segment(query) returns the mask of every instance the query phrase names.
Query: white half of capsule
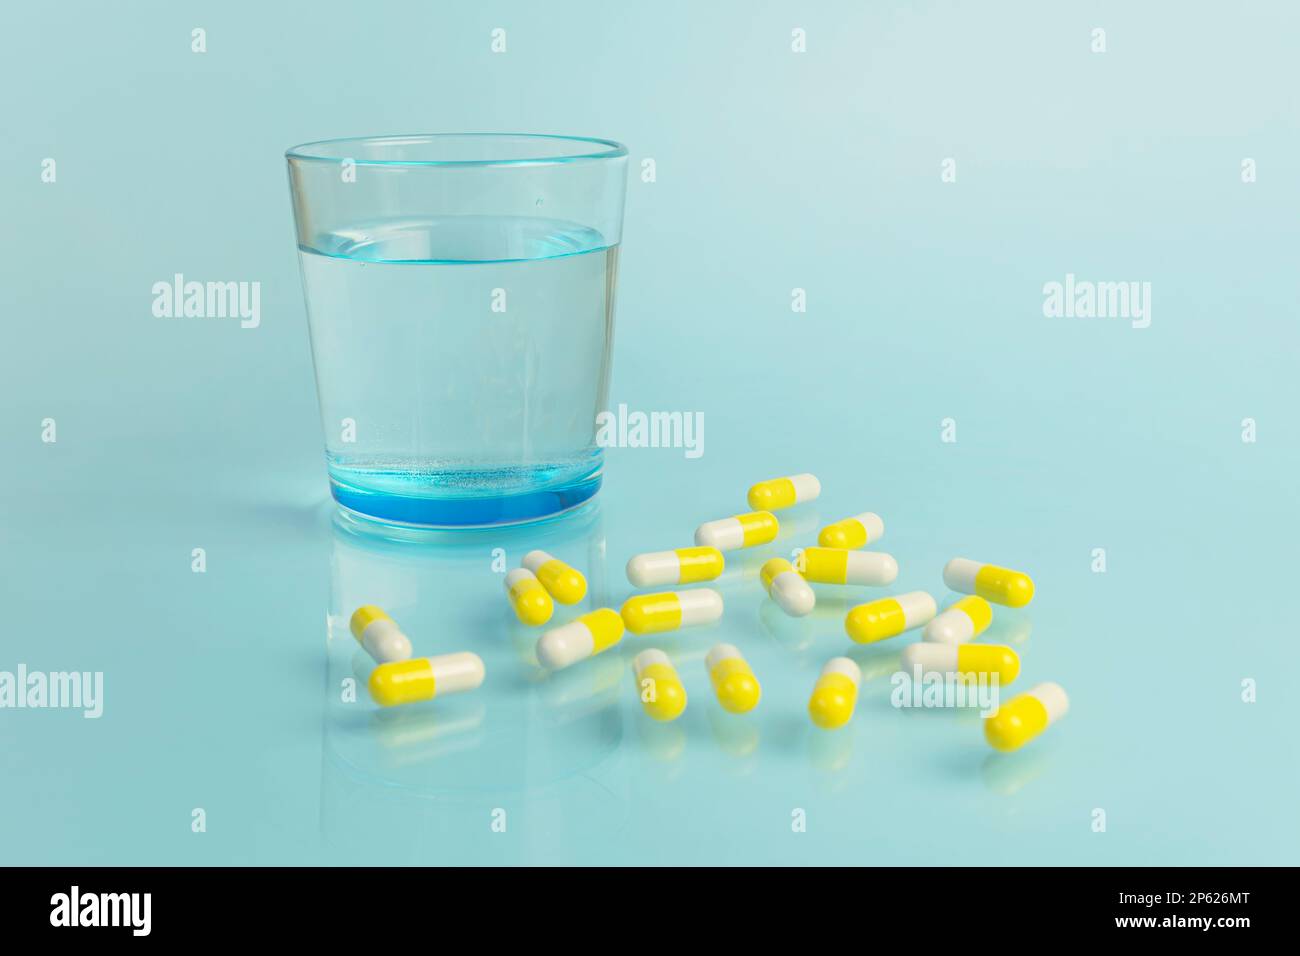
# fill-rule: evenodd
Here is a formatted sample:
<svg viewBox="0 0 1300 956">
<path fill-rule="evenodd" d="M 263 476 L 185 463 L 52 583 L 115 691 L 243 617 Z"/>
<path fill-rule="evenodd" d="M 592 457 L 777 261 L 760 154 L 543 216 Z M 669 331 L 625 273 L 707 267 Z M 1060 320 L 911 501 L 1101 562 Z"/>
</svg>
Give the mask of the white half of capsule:
<svg viewBox="0 0 1300 956">
<path fill-rule="evenodd" d="M 702 547 L 711 546 L 723 551 L 736 550 L 744 547 L 744 528 L 738 517 L 730 517 L 704 523 L 697 528 L 694 539 L 696 546 Z"/>
<path fill-rule="evenodd" d="M 391 619 L 381 618 L 372 621 L 362 632 L 360 644 L 369 655 L 378 663 L 388 663 L 407 660 L 412 656 L 412 644 Z"/>
<path fill-rule="evenodd" d="M 1065 715 L 1069 706 L 1068 696 L 1063 688 L 1055 682 L 1044 682 L 1030 689 L 1027 694 L 1039 700 L 1046 710 L 1049 726 Z"/>
<path fill-rule="evenodd" d="M 439 696 L 472 690 L 477 688 L 482 684 L 485 677 L 485 667 L 481 658 L 473 652 L 459 652 L 427 658 L 435 683 L 435 692 Z"/>
<path fill-rule="evenodd" d="M 967 594 L 976 594 L 976 578 L 979 571 L 984 565 L 974 560 L 963 558 L 954 558 L 945 565 L 943 572 L 943 579 L 946 586 L 951 590 Z"/>
<path fill-rule="evenodd" d="M 667 584 L 679 583 L 681 569 L 679 556 L 673 551 L 663 551 L 637 555 L 630 559 L 626 567 L 626 573 L 630 582 L 637 588 L 644 588 Z"/>
<path fill-rule="evenodd" d="M 846 567 L 846 584 L 851 585 L 884 586 L 891 584 L 896 580 L 899 572 L 897 561 L 892 555 L 882 552 L 855 551 L 848 552 Z"/>
<path fill-rule="evenodd" d="M 974 621 L 963 611 L 956 608 L 950 608 L 932 619 L 926 626 L 923 632 L 923 641 L 928 642 L 954 645 L 970 641 L 975 635 Z"/>
<path fill-rule="evenodd" d="M 507 593 L 519 582 L 525 580 L 531 580 L 537 582 L 539 587 L 541 586 L 532 569 L 525 567 L 521 567 L 510 570 L 506 575 L 504 581 L 504 588 Z"/>
<path fill-rule="evenodd" d="M 774 576 L 771 582 L 770 595 L 775 603 L 790 616 L 803 616 L 811 612 L 815 605 L 815 593 L 804 577 L 794 570 L 789 570 Z"/>
<path fill-rule="evenodd" d="M 821 486 L 817 477 L 810 473 L 788 476 L 793 486 L 795 494 L 795 503 L 803 503 L 812 501 L 819 497 L 821 490 Z"/>
<path fill-rule="evenodd" d="M 958 666 L 959 646 L 955 644 L 921 642 L 907 646 L 901 653 L 902 669 L 909 674 L 919 673 L 923 675 L 933 672 L 944 673 L 956 673 Z"/>
<path fill-rule="evenodd" d="M 937 604 L 935 600 L 928 592 L 920 591 L 916 591 L 894 596 L 892 599 L 899 604 L 903 612 L 906 626 L 909 630 L 931 621 L 937 615 Z"/>
<path fill-rule="evenodd" d="M 546 631 L 537 642 L 536 655 L 541 665 L 549 670 L 559 670 L 592 656 L 595 648 L 595 642 L 592 633 L 585 623 L 577 620 Z"/>
<path fill-rule="evenodd" d="M 524 555 L 521 561 L 521 566 L 535 575 L 542 566 L 550 561 L 555 560 L 553 556 L 546 552 L 541 550 L 533 550 Z"/>
<path fill-rule="evenodd" d="M 641 652 L 634 659 L 634 670 L 638 683 L 644 671 L 652 665 L 660 664 L 672 667 L 671 659 L 663 651 L 651 648 Z"/>
<path fill-rule="evenodd" d="M 708 588 L 698 588 L 689 590 L 673 592 L 678 599 L 681 611 L 681 627 L 714 622 L 721 618 L 724 608 L 722 596 L 718 591 Z"/>
<path fill-rule="evenodd" d="M 852 516 L 849 520 L 855 521 L 863 527 L 867 534 L 868 544 L 873 544 L 884 535 L 883 519 L 877 514 L 873 512 L 867 512 Z"/>
<path fill-rule="evenodd" d="M 733 659 L 744 659 L 742 654 L 736 646 L 731 644 L 721 643 L 714 646 L 707 654 L 705 660 L 706 671 L 711 673 L 716 666 L 724 660 Z"/>
<path fill-rule="evenodd" d="M 845 657 L 836 657 L 828 661 L 824 666 L 821 672 L 821 676 L 832 674 L 842 674 L 850 679 L 856 687 L 861 683 L 861 671 L 859 667 L 852 659 Z"/>
</svg>

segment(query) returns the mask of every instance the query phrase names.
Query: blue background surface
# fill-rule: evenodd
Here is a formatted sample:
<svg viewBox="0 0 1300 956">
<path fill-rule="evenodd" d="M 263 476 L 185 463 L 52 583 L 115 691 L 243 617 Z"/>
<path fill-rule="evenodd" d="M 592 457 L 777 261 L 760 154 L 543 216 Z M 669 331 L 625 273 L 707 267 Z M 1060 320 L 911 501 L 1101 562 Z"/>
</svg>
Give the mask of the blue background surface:
<svg viewBox="0 0 1300 956">
<path fill-rule="evenodd" d="M 0 710 L 0 859 L 10 863 L 1295 863 L 1297 850 L 1295 579 L 1300 196 L 1295 4 L 686 4 L 132 4 L 63 3 L 7 9 L 0 44 L 6 147 L 0 151 L 4 328 L 0 415 L 0 669 L 104 671 L 103 718 L 66 710 Z M 632 150 L 610 406 L 704 413 L 704 456 L 688 461 L 679 448 L 613 450 L 597 509 L 539 529 L 465 534 L 435 548 L 362 540 L 332 523 L 282 154 L 287 146 L 335 135 L 494 129 L 612 136 Z M 813 541 L 818 526 L 865 509 L 882 514 L 903 589 L 942 591 L 942 564 L 957 553 L 1029 570 L 1039 594 L 1025 611 L 998 610 L 988 640 L 1011 640 L 1024 659 L 1020 688 L 1055 679 L 1071 693 L 1070 715 L 1021 753 L 993 756 L 974 714 L 893 709 L 888 684 L 903 639 L 860 650 L 843 636 L 843 611 L 868 595 L 823 589 L 817 614 L 795 622 L 774 611 L 755 579 L 761 559 Z M 720 625 L 641 639 L 556 677 L 543 677 L 506 605 L 490 553 L 545 547 L 589 573 L 595 600 L 622 603 L 631 554 L 687 544 L 697 523 L 743 510 L 749 483 L 800 470 L 822 477 L 823 498 L 783 517 L 782 539 L 729 570 Z M 386 606 L 424 654 L 473 648 L 488 664 L 482 690 L 393 715 L 339 700 L 355 656 L 346 614 L 366 600 Z M 152 317 L 151 285 L 178 272 L 194 279 L 261 281 L 262 324 Z M 1043 317 L 1042 285 L 1066 277 L 1152 283 L 1152 324 Z M 682 720 L 660 727 L 641 715 L 627 663 L 650 642 L 673 654 L 692 700 Z M 848 649 L 868 675 L 850 729 L 816 732 L 803 709 L 821 663 Z M 717 712 L 702 658 L 721 639 L 740 645 L 764 683 L 764 703 L 748 720 Z M 507 29 L 508 53 L 490 53 L 492 28 Z M 791 53 L 791 28 L 807 30 L 808 52 Z M 190 52 L 194 26 L 207 29 L 207 53 Z M 807 289 L 807 313 L 790 311 L 792 288 Z M 57 159 L 57 183 L 40 182 L 43 158 Z M 1093 27 L 1106 29 L 1107 53 L 1090 52 Z M 1258 182 L 1241 182 L 1242 158 L 1257 160 Z M 41 442 L 42 419 L 57 420 L 57 443 Z M 940 182 L 944 158 L 957 159 L 957 182 Z M 1107 573 L 1092 573 L 1093 548 L 1106 548 Z M 190 571 L 195 547 L 207 550 L 207 573 Z M 636 176 L 645 157 L 657 163 L 656 183 Z M 1258 681 L 1258 702 L 1242 702 L 1242 680 Z M 1242 419 L 1258 422 L 1258 441 L 1242 442 Z"/>
</svg>

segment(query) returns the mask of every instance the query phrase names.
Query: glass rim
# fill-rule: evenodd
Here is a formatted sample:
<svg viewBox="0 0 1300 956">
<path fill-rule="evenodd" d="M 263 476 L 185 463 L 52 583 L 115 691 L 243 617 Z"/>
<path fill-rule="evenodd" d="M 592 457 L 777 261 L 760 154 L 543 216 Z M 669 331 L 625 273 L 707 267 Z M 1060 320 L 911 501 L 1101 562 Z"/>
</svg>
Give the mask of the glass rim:
<svg viewBox="0 0 1300 956">
<path fill-rule="evenodd" d="M 628 155 L 627 147 L 617 141 L 598 138 L 556 134 L 493 132 L 446 132 L 442 133 L 400 134 L 348 137 L 320 140 L 294 146 L 285 151 L 286 160 L 320 162 L 339 164 L 349 161 L 358 166 L 422 167 L 487 167 L 553 165 L 585 161 L 614 159 Z M 360 159 L 342 154 L 339 149 L 349 144 L 380 145 L 409 145 L 452 138 L 492 140 L 519 139 L 573 144 L 573 151 L 555 156 L 526 156 L 491 159 Z"/>
</svg>

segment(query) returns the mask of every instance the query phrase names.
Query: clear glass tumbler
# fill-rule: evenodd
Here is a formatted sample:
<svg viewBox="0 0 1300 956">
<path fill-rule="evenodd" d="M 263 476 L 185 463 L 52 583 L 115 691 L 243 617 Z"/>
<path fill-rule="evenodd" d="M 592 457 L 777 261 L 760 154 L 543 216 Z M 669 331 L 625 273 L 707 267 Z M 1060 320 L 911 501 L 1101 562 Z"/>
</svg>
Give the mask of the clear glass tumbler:
<svg viewBox="0 0 1300 956">
<path fill-rule="evenodd" d="M 437 134 L 332 140 L 294 147 L 286 155 L 332 494 L 343 508 L 384 523 L 436 527 L 484 526 L 537 520 L 570 510 L 592 497 L 600 487 L 603 453 L 595 442 L 597 416 L 607 401 L 617 267 L 626 182 L 627 149 L 616 142 L 588 138 L 515 134 Z"/>
</svg>

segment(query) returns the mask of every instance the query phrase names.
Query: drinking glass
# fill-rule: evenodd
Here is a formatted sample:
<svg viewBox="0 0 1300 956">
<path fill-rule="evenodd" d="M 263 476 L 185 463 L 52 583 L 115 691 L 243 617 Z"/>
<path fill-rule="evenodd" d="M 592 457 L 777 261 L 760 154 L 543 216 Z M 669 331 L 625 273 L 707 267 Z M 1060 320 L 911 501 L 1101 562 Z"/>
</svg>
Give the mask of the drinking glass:
<svg viewBox="0 0 1300 956">
<path fill-rule="evenodd" d="M 448 528 L 510 524 L 548 518 L 582 505 L 600 488 L 603 452 L 596 444 L 596 418 L 607 402 L 618 256 L 626 181 L 627 149 L 617 142 L 579 137 L 515 134 L 433 134 L 342 139 L 295 146 L 286 155 L 330 484 L 337 504 L 358 516 L 389 524 Z"/>
</svg>

